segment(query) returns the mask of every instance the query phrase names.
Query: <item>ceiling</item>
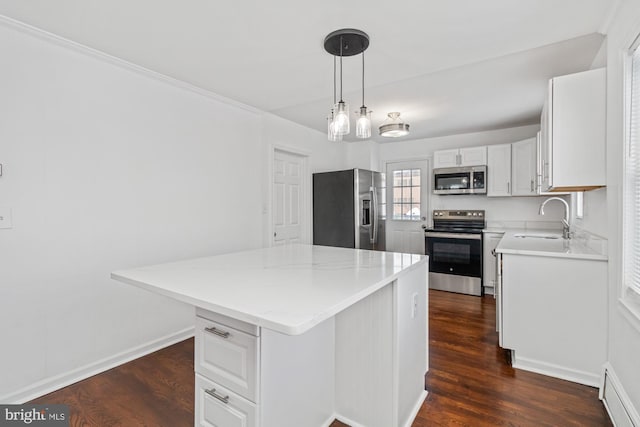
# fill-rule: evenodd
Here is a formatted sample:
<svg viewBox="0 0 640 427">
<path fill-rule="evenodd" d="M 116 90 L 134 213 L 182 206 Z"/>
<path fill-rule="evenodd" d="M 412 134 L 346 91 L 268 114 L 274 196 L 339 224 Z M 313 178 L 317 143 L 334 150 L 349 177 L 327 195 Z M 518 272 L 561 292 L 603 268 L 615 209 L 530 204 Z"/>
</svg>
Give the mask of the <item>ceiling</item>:
<svg viewBox="0 0 640 427">
<path fill-rule="evenodd" d="M 240 1 L 198 0 L 0 0 L 1 14 L 163 74 L 320 131 L 326 132 L 326 116 L 333 98 L 333 58 L 323 50 L 323 38 L 334 29 L 357 28 L 369 34 L 371 43 L 365 54 L 365 103 L 373 112 L 373 123 L 376 128 L 390 111 L 399 111 L 411 128 L 411 135 L 400 139 L 414 139 L 503 128 L 538 123 L 548 78 L 588 69 L 603 43 L 606 25 L 619 0 L 458 0 L 454 1 L 428 0 L 349 0 L 302 1 L 298 0 Z M 361 104 L 361 58 L 357 56 L 344 58 L 344 98 L 354 113 Z M 390 142 L 374 132 L 373 141 Z"/>
</svg>

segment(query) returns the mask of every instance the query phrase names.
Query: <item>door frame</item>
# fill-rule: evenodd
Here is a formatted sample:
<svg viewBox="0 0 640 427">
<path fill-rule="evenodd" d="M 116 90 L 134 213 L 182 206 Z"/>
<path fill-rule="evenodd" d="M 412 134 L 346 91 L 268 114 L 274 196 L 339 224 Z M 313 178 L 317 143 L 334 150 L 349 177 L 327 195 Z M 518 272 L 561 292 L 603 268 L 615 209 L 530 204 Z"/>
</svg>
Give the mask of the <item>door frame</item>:
<svg viewBox="0 0 640 427">
<path fill-rule="evenodd" d="M 269 144 L 269 151 L 267 169 L 268 182 L 267 189 L 267 200 L 264 206 L 267 206 L 265 230 L 263 246 L 268 247 L 273 246 L 273 235 L 274 231 L 273 220 L 273 198 L 274 190 L 273 181 L 274 161 L 276 152 L 279 151 L 302 158 L 302 169 L 301 173 L 302 181 L 301 209 L 302 211 L 300 217 L 302 222 L 301 227 L 301 241 L 306 244 L 311 244 L 311 197 L 312 183 L 309 165 L 310 152 L 305 150 L 290 146 L 281 144 Z"/>
</svg>

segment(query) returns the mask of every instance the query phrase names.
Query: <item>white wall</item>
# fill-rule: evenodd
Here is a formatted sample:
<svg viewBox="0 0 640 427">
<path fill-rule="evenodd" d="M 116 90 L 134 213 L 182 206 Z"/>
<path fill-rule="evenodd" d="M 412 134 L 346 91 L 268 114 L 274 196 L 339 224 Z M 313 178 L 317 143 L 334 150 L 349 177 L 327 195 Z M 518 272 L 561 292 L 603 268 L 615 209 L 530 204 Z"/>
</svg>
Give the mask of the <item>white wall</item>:
<svg viewBox="0 0 640 427">
<path fill-rule="evenodd" d="M 433 209 L 481 209 L 486 211 L 486 217 L 489 225 L 526 227 L 534 225 L 529 222 L 541 222 L 539 226 L 554 227 L 561 227 L 559 220 L 563 214 L 562 204 L 549 204 L 549 209 L 545 209 L 545 216 L 539 216 L 538 211 L 539 207 L 545 197 L 489 197 L 478 195 L 466 195 L 442 196 L 430 194 L 429 211 Z M 417 140 L 399 141 L 380 144 L 379 149 L 379 167 L 382 171 L 386 162 L 400 161 L 414 159 L 429 159 L 432 165 L 433 152 L 438 150 L 476 146 L 510 143 L 534 137 L 539 129 L 539 125 L 530 125 L 514 128 Z"/>
<path fill-rule="evenodd" d="M 607 204 L 609 250 L 609 350 L 608 359 L 624 390 L 634 408 L 636 415 L 640 413 L 640 369 L 638 362 L 640 355 L 640 305 L 631 306 L 630 311 L 621 303 L 622 287 L 622 242 L 623 232 L 621 228 L 622 220 L 622 191 L 624 148 L 624 98 L 623 94 L 625 73 L 623 59 L 632 43 L 640 31 L 640 5 L 635 0 L 622 0 L 617 13 L 612 22 L 609 30 L 607 44 Z"/>
<path fill-rule="evenodd" d="M 0 20 L 0 94 L 0 163 L 4 164 L 0 185 L 0 206 L 13 208 L 13 229 L 0 229 L 0 335 L 3 344 L 0 353 L 0 402 L 22 401 L 114 363 L 188 335 L 193 325 L 193 308 L 109 279 L 111 270 L 257 247 L 263 244 L 265 145 L 275 141 L 310 151 L 312 168 L 329 169 L 334 162 L 343 167 L 344 149 L 339 146 L 324 152 L 320 149 L 318 132 L 310 131 L 212 95 L 207 96 L 166 79 L 156 78 L 98 54 L 52 39 L 8 21 Z"/>
</svg>

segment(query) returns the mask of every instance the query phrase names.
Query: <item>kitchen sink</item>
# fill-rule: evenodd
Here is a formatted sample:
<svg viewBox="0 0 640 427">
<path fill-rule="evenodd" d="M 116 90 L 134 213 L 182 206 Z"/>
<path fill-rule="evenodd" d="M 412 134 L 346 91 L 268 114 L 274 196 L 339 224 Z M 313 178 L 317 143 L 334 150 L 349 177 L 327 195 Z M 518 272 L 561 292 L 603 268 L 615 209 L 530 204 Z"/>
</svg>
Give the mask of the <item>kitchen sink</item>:
<svg viewBox="0 0 640 427">
<path fill-rule="evenodd" d="M 548 239 L 561 239 L 562 235 L 560 234 L 548 233 L 518 233 L 520 234 L 515 234 L 514 237 L 519 238 L 527 238 Z"/>
</svg>

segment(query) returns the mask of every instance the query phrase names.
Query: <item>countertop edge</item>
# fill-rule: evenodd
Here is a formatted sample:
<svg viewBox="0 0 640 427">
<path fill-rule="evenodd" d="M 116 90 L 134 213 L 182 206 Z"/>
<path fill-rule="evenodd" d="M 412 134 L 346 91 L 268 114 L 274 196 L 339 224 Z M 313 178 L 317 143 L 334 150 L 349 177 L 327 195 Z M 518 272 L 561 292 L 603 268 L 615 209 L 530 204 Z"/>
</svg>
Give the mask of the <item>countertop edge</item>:
<svg viewBox="0 0 640 427">
<path fill-rule="evenodd" d="M 227 316 L 234 319 L 242 321 L 288 335 L 301 335 L 319 324 L 369 296 L 385 286 L 390 284 L 402 275 L 411 271 L 423 264 L 427 264 L 428 256 L 422 256 L 418 261 L 369 286 L 360 292 L 349 297 L 318 315 L 306 321 L 295 325 L 276 322 L 238 310 L 193 297 L 179 292 L 174 292 L 164 288 L 160 288 L 141 281 L 122 276 L 119 269 L 110 274 L 111 279 L 149 291 L 153 293 L 165 296 L 187 304 Z"/>
</svg>

